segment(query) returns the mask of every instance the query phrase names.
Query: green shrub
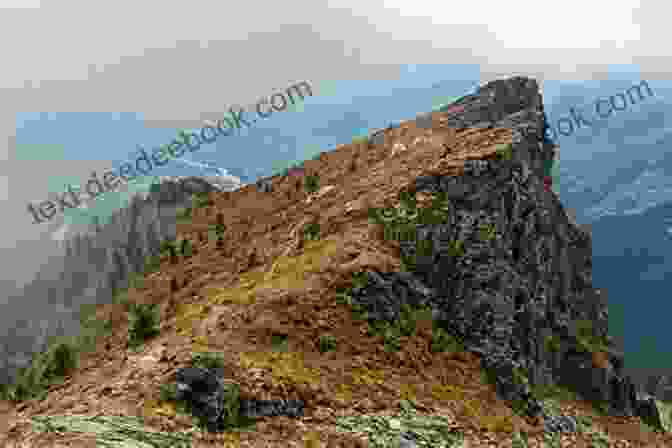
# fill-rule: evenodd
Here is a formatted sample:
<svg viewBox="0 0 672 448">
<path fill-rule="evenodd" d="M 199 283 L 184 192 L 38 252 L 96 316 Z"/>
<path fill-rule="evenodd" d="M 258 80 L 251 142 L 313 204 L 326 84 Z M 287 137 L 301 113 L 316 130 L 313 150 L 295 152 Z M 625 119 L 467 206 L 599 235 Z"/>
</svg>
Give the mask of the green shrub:
<svg viewBox="0 0 672 448">
<path fill-rule="evenodd" d="M 319 339 L 319 351 L 322 353 L 329 351 L 335 350 L 337 342 L 334 336 L 330 335 L 322 335 Z"/>
<path fill-rule="evenodd" d="M 490 241 L 496 238 L 496 226 L 493 224 L 482 224 L 479 229 L 479 236 L 481 240 L 486 241 Z"/>
<path fill-rule="evenodd" d="M 592 419 L 588 416 L 584 415 L 580 415 L 575 417 L 577 421 L 578 430 L 583 433 L 587 432 L 592 428 L 593 424 Z"/>
<path fill-rule="evenodd" d="M 288 339 L 286 335 L 280 334 L 273 334 L 271 337 L 271 344 L 274 351 L 287 352 L 288 350 Z"/>
<path fill-rule="evenodd" d="M 400 315 L 398 321 L 399 333 L 404 336 L 411 336 L 415 333 L 417 326 L 417 318 L 415 310 L 407 304 L 402 304 L 400 311 Z"/>
<path fill-rule="evenodd" d="M 525 369 L 521 367 L 517 367 L 513 369 L 513 380 L 516 384 L 521 385 L 530 385 L 527 373 Z"/>
<path fill-rule="evenodd" d="M 176 218 L 179 222 L 190 221 L 192 217 L 192 207 L 188 207 L 184 208 L 179 208 L 176 214 Z"/>
<path fill-rule="evenodd" d="M 226 231 L 226 226 L 222 223 L 220 222 L 215 224 L 211 224 L 209 227 L 209 233 L 214 234 L 215 237 L 217 242 L 218 246 L 222 246 L 224 239 L 224 235 Z M 209 238 L 212 239 L 212 237 Z"/>
<path fill-rule="evenodd" d="M 460 240 L 453 240 L 448 243 L 448 253 L 453 257 L 459 257 L 463 256 L 465 252 L 464 245 L 464 241 Z"/>
<path fill-rule="evenodd" d="M 1 386 L 0 395 L 2 399 L 18 402 L 31 399 L 43 400 L 46 396 L 49 384 L 53 383 L 64 378 L 69 373 L 78 366 L 79 351 L 73 342 L 58 338 L 58 342 L 53 343 L 46 351 L 34 354 L 29 365 L 18 370 L 13 383 Z"/>
<path fill-rule="evenodd" d="M 349 288 L 345 288 L 340 290 L 336 292 L 336 301 L 337 303 L 346 305 L 351 306 L 353 302 L 352 301 L 351 291 Z"/>
<path fill-rule="evenodd" d="M 181 242 L 180 250 L 182 254 L 182 256 L 187 257 L 189 257 L 193 255 L 193 249 L 190 240 L 186 239 L 182 239 Z"/>
<path fill-rule="evenodd" d="M 204 193 L 197 193 L 193 195 L 193 208 L 200 208 L 209 206 L 213 204 L 208 193 L 202 192 Z"/>
<path fill-rule="evenodd" d="M 554 433 L 544 433 L 543 437 L 545 443 L 548 448 L 561 448 L 561 444 L 560 433 L 556 432 Z"/>
<path fill-rule="evenodd" d="M 596 411 L 599 414 L 604 415 L 608 415 L 609 411 L 609 406 L 608 402 L 599 400 L 592 402 L 593 407 Z"/>
<path fill-rule="evenodd" d="M 354 273 L 352 282 L 353 284 L 353 288 L 365 288 L 368 284 L 368 273 L 364 271 L 359 271 L 361 272 Z"/>
<path fill-rule="evenodd" d="M 418 240 L 416 244 L 416 251 L 419 256 L 432 256 L 434 253 L 434 242 L 430 238 L 425 240 Z"/>
<path fill-rule="evenodd" d="M 129 276 L 129 288 L 142 288 L 144 285 L 144 280 L 145 280 L 142 274 L 140 273 L 131 273 Z"/>
<path fill-rule="evenodd" d="M 550 400 L 570 401 L 575 400 L 579 397 L 575 393 L 563 386 L 556 384 L 548 384 L 546 385 L 533 385 L 531 389 L 532 395 L 537 399 L 541 401 Z"/>
<path fill-rule="evenodd" d="M 595 448 L 608 448 L 610 445 L 610 440 L 609 435 L 599 430 L 591 433 L 592 445 Z"/>
<path fill-rule="evenodd" d="M 442 328 L 437 326 L 432 330 L 431 351 L 434 352 L 446 352 L 450 353 L 463 351 L 463 348 L 460 342 L 452 335 Z"/>
<path fill-rule="evenodd" d="M 512 145 L 510 144 L 501 144 L 497 146 L 497 155 L 500 160 L 510 161 L 512 158 Z"/>
<path fill-rule="evenodd" d="M 320 239 L 320 225 L 317 223 L 310 223 L 305 225 L 303 231 L 304 239 L 311 241 L 316 241 Z"/>
<path fill-rule="evenodd" d="M 161 242 L 160 249 L 161 253 L 167 253 L 170 255 L 171 263 L 175 263 L 177 259 L 177 250 L 176 243 L 174 239 L 167 239 Z"/>
<path fill-rule="evenodd" d="M 191 359 L 192 366 L 201 368 L 206 369 L 220 369 L 224 367 L 224 359 L 222 354 L 210 352 L 200 352 L 192 355 L 192 361 Z"/>
<path fill-rule="evenodd" d="M 354 302 L 351 306 L 351 310 L 352 314 L 355 319 L 364 320 L 368 319 L 368 310 L 366 306 L 361 304 L 355 303 Z"/>
<path fill-rule="evenodd" d="M 389 352 L 398 351 L 401 349 L 401 343 L 400 339 L 402 335 L 401 331 L 399 326 L 392 325 L 385 328 L 383 335 L 384 341 L 384 346 L 385 350 Z"/>
<path fill-rule="evenodd" d="M 412 255 L 406 255 L 402 253 L 401 258 L 401 266 L 403 272 L 416 272 L 417 268 L 417 260 L 416 256 Z"/>
<path fill-rule="evenodd" d="M 523 432 L 517 431 L 513 433 L 512 438 L 512 448 L 528 448 L 529 444 L 529 438 L 526 432 Z"/>
<path fill-rule="evenodd" d="M 608 344 L 606 338 L 600 337 L 594 334 L 593 323 L 587 319 L 576 320 L 576 335 L 577 349 L 582 352 L 591 353 L 608 350 Z"/>
<path fill-rule="evenodd" d="M 65 377 L 69 372 L 77 367 L 79 359 L 78 355 L 78 351 L 74 344 L 69 342 L 60 342 L 53 346 L 47 353 L 46 365 L 43 374 L 45 379 L 49 380 L 55 378 Z"/>
<path fill-rule="evenodd" d="M 307 175 L 304 179 L 304 188 L 306 192 L 310 194 L 319 191 L 320 185 L 320 183 L 319 176 L 315 175 Z"/>
<path fill-rule="evenodd" d="M 550 353 L 559 352 L 561 349 L 561 342 L 559 337 L 555 335 L 547 335 L 544 340 L 544 344 L 546 352 L 552 352 Z"/>
<path fill-rule="evenodd" d="M 135 304 L 131 303 L 129 314 L 129 327 L 128 348 L 137 348 L 148 338 L 158 335 L 160 331 L 159 326 L 160 319 L 159 315 L 158 304 Z"/>
<path fill-rule="evenodd" d="M 177 385 L 174 383 L 164 383 L 159 386 L 160 400 L 166 402 L 172 402 L 177 401 Z"/>
<path fill-rule="evenodd" d="M 383 335 L 387 328 L 391 326 L 390 322 L 383 320 L 371 320 L 368 325 L 367 334 L 370 336 L 374 336 Z"/>
<path fill-rule="evenodd" d="M 145 267 L 144 272 L 145 274 L 149 274 L 156 271 L 160 268 L 160 256 L 147 256 L 145 263 Z"/>
</svg>

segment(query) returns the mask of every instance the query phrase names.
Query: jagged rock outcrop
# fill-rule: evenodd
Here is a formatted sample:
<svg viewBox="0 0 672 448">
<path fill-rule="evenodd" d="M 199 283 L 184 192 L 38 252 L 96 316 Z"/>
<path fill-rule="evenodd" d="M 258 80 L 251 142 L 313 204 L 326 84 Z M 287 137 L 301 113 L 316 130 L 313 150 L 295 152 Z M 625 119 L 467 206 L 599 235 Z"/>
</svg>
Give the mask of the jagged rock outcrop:
<svg viewBox="0 0 672 448">
<path fill-rule="evenodd" d="M 239 390 L 236 384 L 224 381 L 221 377 L 221 371 L 196 367 L 186 367 L 178 370 L 175 375 L 176 399 L 186 402 L 193 415 L 202 421 L 208 430 L 213 432 L 220 431 L 236 424 L 241 416 L 250 418 L 284 416 L 295 417 L 303 415 L 304 403 L 300 400 L 274 400 L 240 399 Z"/>
<path fill-rule="evenodd" d="M 413 192 L 445 193 L 448 203 L 448 224 L 417 225 L 416 240 L 432 240 L 433 251 L 429 254 L 419 252 L 416 241 L 401 241 L 402 258 L 417 260 L 415 273 L 370 273 L 368 286 L 355 290 L 354 301 L 367 307 L 372 318 L 396 319 L 402 303 L 431 305 L 435 315 L 451 333 L 460 337 L 468 349 L 481 354 L 484 367 L 495 379 L 498 392 L 506 399 L 525 403 L 529 415 L 546 415 L 543 405 L 531 393 L 531 385 L 563 384 L 591 400 L 607 404 L 612 413 L 626 415 L 637 414 L 638 401 L 632 381 L 623 372 L 623 355 L 612 348 L 608 336 L 608 315 L 605 292 L 592 287 L 591 235 L 568 216 L 555 193 L 543 187 L 544 166 L 553 158 L 554 144 L 544 139 L 545 115 L 537 84 L 531 79 L 517 77 L 489 83 L 475 93 L 459 100 L 462 111 L 450 116 L 449 124 L 456 127 L 507 127 L 514 131 L 511 160 L 466 161 L 464 176 L 426 176 L 417 179 Z M 463 242 L 464 254 L 451 256 L 450 242 Z M 481 230 L 485 226 L 496 231 L 485 240 Z"/>
</svg>

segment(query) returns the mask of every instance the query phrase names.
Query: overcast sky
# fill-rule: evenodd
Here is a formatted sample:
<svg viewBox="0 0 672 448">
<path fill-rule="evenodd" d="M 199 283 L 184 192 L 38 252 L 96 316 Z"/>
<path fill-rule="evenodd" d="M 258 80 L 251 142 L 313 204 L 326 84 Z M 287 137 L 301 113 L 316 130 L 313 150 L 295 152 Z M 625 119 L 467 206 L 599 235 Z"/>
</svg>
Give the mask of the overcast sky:
<svg viewBox="0 0 672 448">
<path fill-rule="evenodd" d="M 91 146 L 86 156 L 66 157 L 58 152 L 19 153 L 16 144 L 17 127 L 23 123 L 16 113 L 65 112 L 130 112 L 142 117 L 146 128 L 196 128 L 206 119 L 220 116 L 230 104 L 251 104 L 261 96 L 306 79 L 315 87 L 332 80 L 389 79 L 396 77 L 402 64 L 481 64 L 481 83 L 499 76 L 528 75 L 541 79 L 600 79 L 615 65 L 630 65 L 641 72 L 641 79 L 669 79 L 669 3 L 648 1 L 646 8 L 633 1 L 519 1 L 443 2 L 418 0 L 370 1 L 233 2 L 177 1 L 80 1 L 0 0 L 0 53 L 3 57 L 0 79 L 0 191 L 3 220 L 0 247 L 12 247 L 16 241 L 36 239 L 47 228 L 29 224 L 26 202 L 43 200 L 54 176 L 86 177 L 92 171 L 110 169 L 109 154 L 96 154 L 96 143 L 114 139 L 114 128 L 81 135 Z M 131 152 L 123 147 L 120 158 Z"/>
</svg>

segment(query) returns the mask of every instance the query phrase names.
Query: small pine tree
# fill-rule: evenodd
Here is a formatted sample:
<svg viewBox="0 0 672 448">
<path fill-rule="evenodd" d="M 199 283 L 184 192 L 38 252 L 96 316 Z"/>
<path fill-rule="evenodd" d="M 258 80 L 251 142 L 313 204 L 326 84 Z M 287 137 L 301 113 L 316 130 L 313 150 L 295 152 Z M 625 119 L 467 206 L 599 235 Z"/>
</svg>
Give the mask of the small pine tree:
<svg viewBox="0 0 672 448">
<path fill-rule="evenodd" d="M 183 239 L 181 242 L 181 252 L 183 257 L 191 256 L 193 251 L 190 241 L 187 239 Z"/>
<path fill-rule="evenodd" d="M 318 191 L 320 187 L 319 176 L 315 175 L 309 175 L 305 177 L 304 183 L 306 192 L 310 194 Z"/>
<path fill-rule="evenodd" d="M 226 231 L 226 227 L 224 223 L 223 213 L 218 213 L 216 217 L 216 223 L 214 227 L 214 230 L 217 237 L 217 244 L 216 242 L 218 248 L 223 248 L 224 244 L 224 234 Z"/>
<path fill-rule="evenodd" d="M 130 322 L 129 327 L 128 348 L 138 347 L 145 340 L 160 333 L 159 326 L 160 318 L 159 313 L 158 304 L 131 304 L 129 312 L 129 318 Z"/>
<path fill-rule="evenodd" d="M 170 260 L 171 264 L 177 264 L 178 260 L 177 255 L 177 249 L 175 245 L 175 241 L 171 239 L 167 239 L 169 240 L 164 240 L 162 243 L 161 251 L 163 252 L 168 251 L 170 255 Z"/>
</svg>

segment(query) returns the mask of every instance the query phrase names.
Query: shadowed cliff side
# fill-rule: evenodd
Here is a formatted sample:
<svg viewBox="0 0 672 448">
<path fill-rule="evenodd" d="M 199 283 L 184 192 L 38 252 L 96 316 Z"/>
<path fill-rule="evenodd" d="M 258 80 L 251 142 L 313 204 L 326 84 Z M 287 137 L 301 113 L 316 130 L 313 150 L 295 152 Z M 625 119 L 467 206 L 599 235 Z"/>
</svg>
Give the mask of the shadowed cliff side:
<svg viewBox="0 0 672 448">
<path fill-rule="evenodd" d="M 33 354 L 44 350 L 49 338 L 57 336 L 73 336 L 79 332 L 79 314 L 81 305 L 111 303 L 114 291 L 126 288 L 132 275 L 142 273 L 148 257 L 156 256 L 159 252 L 161 241 L 176 237 L 176 212 L 178 207 L 188 205 L 192 194 L 220 191 L 221 187 L 202 178 L 188 177 L 184 178 L 164 178 L 147 194 L 136 194 L 131 197 L 127 207 L 118 209 L 103 225 L 97 219 L 89 226 L 75 228 L 64 242 L 63 255 L 43 260 L 35 279 L 13 294 L 0 317 L 0 327 L 4 330 L 0 337 L 0 383 L 10 382 L 18 368 L 27 366 Z"/>
</svg>

